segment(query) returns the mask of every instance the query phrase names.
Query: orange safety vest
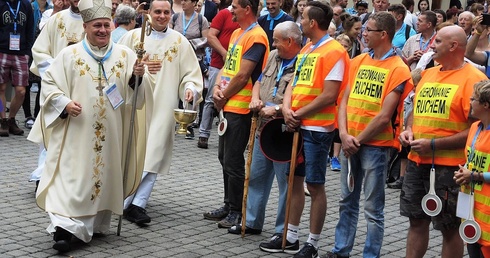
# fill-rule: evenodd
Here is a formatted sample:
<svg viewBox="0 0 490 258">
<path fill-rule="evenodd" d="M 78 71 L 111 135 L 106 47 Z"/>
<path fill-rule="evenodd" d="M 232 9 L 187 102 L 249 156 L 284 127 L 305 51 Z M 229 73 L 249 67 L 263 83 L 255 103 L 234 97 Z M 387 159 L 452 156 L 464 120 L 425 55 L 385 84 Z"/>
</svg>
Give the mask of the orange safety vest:
<svg viewBox="0 0 490 258">
<path fill-rule="evenodd" d="M 307 105 L 323 92 L 324 86 L 324 81 L 330 71 L 341 58 L 344 61 L 345 67 L 343 78 L 339 89 L 339 93 L 346 88 L 348 80 L 348 69 L 350 60 L 346 51 L 336 40 L 330 40 L 317 48 L 307 55 L 299 73 L 296 85 L 292 90 L 291 109 L 295 111 Z M 335 103 L 323 109 L 317 113 L 302 119 L 301 126 L 320 126 L 324 127 L 334 124 L 336 119 L 336 104 Z M 297 67 L 301 61 L 302 57 L 309 52 L 312 43 L 310 42 L 302 49 L 298 55 L 296 66 Z"/>
<path fill-rule="evenodd" d="M 481 227 L 482 233 L 479 243 L 484 246 L 490 246 L 490 183 L 484 183 L 475 185 L 474 196 L 475 201 L 474 206 L 474 215 L 475 219 Z M 472 160 L 468 162 L 468 168 L 477 173 L 489 172 L 490 160 L 490 130 L 487 130 L 483 127 L 475 143 L 474 149 L 475 151 L 472 156 Z M 465 153 L 468 160 L 470 157 L 472 143 L 479 126 L 481 122 L 474 122 L 470 129 L 466 144 Z"/>
<path fill-rule="evenodd" d="M 399 115 L 403 107 L 404 99 L 413 87 L 410 71 L 399 56 L 391 56 L 384 60 L 373 60 L 370 55 L 367 53 L 358 56 L 352 60 L 350 73 L 351 77 L 350 79 L 351 85 L 349 99 L 347 103 L 347 113 L 348 133 L 354 136 L 358 136 L 381 111 L 383 103 L 387 95 L 404 82 L 405 84 L 404 90 L 400 97 L 396 110 Z M 384 125 L 380 125 L 385 128 L 365 144 L 377 146 L 391 147 L 395 146 L 394 142 L 394 129 L 391 121 Z"/>
<path fill-rule="evenodd" d="M 243 55 L 256 43 L 262 44 L 266 47 L 263 64 L 256 64 L 261 66 L 261 70 L 263 70 L 270 51 L 267 36 L 263 29 L 259 25 L 255 25 L 252 29 L 246 32 L 240 28 L 235 30 L 231 36 L 226 59 L 222 74 L 220 83 L 221 87 L 221 90 L 224 90 L 233 77 L 239 72 Z M 249 78 L 247 84 L 238 92 L 234 95 L 230 97 L 224 107 L 224 111 L 239 114 L 247 114 L 250 112 L 249 107 L 252 96 L 252 90 L 253 84 L 251 78 Z M 237 39 L 239 39 L 232 54 L 231 52 L 234 44 Z"/>
<path fill-rule="evenodd" d="M 473 92 L 473 85 L 478 82 L 487 78 L 484 74 L 469 64 L 465 64 L 460 70 L 440 71 L 440 66 L 434 67 L 424 71 L 420 82 L 416 89 L 414 100 L 412 131 L 415 139 L 420 139 L 424 138 L 428 139 L 445 137 L 454 135 L 469 128 L 468 117 L 470 109 L 470 98 Z M 464 148 L 448 150 L 438 150 L 436 143 L 434 163 L 438 165 L 449 166 L 455 166 L 465 163 Z M 432 164 L 432 152 L 427 153 L 422 155 L 412 150 L 407 157 L 418 164 Z"/>
</svg>

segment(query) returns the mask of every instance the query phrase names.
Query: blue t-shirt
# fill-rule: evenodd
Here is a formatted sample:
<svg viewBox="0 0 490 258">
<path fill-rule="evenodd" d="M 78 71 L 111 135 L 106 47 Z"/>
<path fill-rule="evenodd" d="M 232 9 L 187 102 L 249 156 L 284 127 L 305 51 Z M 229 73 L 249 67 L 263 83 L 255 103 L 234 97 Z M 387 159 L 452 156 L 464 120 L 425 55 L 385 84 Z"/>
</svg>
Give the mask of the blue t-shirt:
<svg viewBox="0 0 490 258">
<path fill-rule="evenodd" d="M 392 45 L 393 45 L 398 48 L 402 49 L 404 45 L 408 38 L 406 36 L 406 29 L 409 27 L 404 23 L 401 28 L 397 31 L 396 32 L 392 41 Z M 410 30 L 409 37 L 414 35 L 416 34 L 415 30 L 412 29 L 414 28 L 410 28 Z"/>
</svg>

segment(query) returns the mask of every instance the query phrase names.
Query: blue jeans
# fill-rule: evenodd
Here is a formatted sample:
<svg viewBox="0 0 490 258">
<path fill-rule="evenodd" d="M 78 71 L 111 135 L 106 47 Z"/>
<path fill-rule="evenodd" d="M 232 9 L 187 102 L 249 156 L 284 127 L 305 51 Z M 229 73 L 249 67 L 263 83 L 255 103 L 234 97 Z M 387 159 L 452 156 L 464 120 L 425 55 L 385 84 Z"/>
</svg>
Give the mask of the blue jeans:
<svg viewBox="0 0 490 258">
<path fill-rule="evenodd" d="M 275 227 L 275 233 L 282 233 L 284 228 L 286 200 L 287 198 L 287 188 L 288 178 L 287 174 L 289 170 L 289 162 L 274 162 L 266 158 L 260 148 L 259 138 L 256 137 L 254 144 L 248 191 L 246 226 L 255 229 L 263 229 L 263 227 L 265 216 L 265 211 L 275 175 L 277 179 L 279 191 L 279 196 Z"/>
<path fill-rule="evenodd" d="M 347 160 L 342 152 L 340 156 L 341 160 L 341 196 L 339 212 L 339 221 L 336 227 L 335 234 L 335 245 L 332 252 L 346 257 L 352 251 L 357 228 L 359 211 L 359 203 L 362 185 L 364 188 L 365 201 L 364 206 L 364 215 L 367 222 L 367 234 L 363 254 L 363 258 L 379 257 L 384 234 L 385 181 L 389 160 L 390 147 L 379 147 L 362 145 L 359 151 L 354 155 L 350 157 L 351 163 L 351 172 L 354 177 L 355 187 L 352 193 L 349 192 L 347 182 L 348 167 Z"/>
<path fill-rule="evenodd" d="M 220 69 L 210 66 L 209 71 L 208 79 L 205 81 L 208 85 L 208 91 L 205 97 L 204 101 L 204 105 L 202 113 L 202 117 L 200 123 L 199 133 L 199 137 L 209 138 L 211 133 L 212 125 L 214 118 L 214 109 L 213 92 L 216 79 Z"/>
<path fill-rule="evenodd" d="M 297 165 L 295 172 L 295 176 L 300 176 L 305 177 L 305 182 L 308 184 L 325 184 L 325 180 L 329 150 L 334 137 L 334 132 L 320 132 L 303 129 L 301 129 L 301 134 L 303 138 L 303 148 L 304 162 Z"/>
</svg>

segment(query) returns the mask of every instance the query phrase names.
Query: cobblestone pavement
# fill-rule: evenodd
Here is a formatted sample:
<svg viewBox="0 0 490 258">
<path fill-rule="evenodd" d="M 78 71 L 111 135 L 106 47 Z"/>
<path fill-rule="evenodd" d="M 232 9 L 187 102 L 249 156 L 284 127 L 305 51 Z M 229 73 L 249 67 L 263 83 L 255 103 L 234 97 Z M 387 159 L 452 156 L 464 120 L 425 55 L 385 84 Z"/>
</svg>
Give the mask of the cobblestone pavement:
<svg viewBox="0 0 490 258">
<path fill-rule="evenodd" d="M 214 128 L 207 150 L 197 148 L 197 140 L 187 140 L 181 135 L 177 135 L 174 144 L 174 154 L 171 169 L 168 175 L 159 176 L 147 207 L 148 214 L 153 218 L 148 227 L 141 227 L 124 220 L 120 237 L 115 235 L 119 216 L 113 216 L 111 232 L 103 237 L 94 238 L 89 244 L 78 242 L 74 244 L 73 250 L 61 256 L 70 257 L 251 257 L 291 257 L 286 254 L 271 254 L 260 251 L 257 245 L 262 241 L 268 240 L 274 232 L 275 213 L 277 206 L 277 188 L 275 184 L 268 205 L 264 230 L 261 235 L 247 235 L 243 240 L 240 236 L 228 234 L 225 229 L 219 229 L 214 221 L 204 220 L 201 213 L 220 206 L 223 198 L 222 175 L 217 156 L 217 135 Z M 37 166 L 38 146 L 25 140 L 29 131 L 23 127 L 24 117 L 21 109 L 17 117 L 21 128 L 25 129 L 25 136 L 0 137 L 0 193 L 3 200 L 0 204 L 0 257 L 44 257 L 59 256 L 52 247 L 53 239 L 45 230 L 49 222 L 47 214 L 35 205 L 34 183 L 28 181 L 30 173 Z M 406 218 L 400 217 L 398 204 L 399 190 L 386 189 L 385 234 L 382 250 L 382 257 L 404 257 L 408 223 Z M 320 243 L 320 255 L 333 248 L 334 237 L 334 228 L 338 219 L 339 181 L 339 173 L 328 170 L 326 188 L 328 202 L 327 215 Z M 366 223 L 361 212 L 356 241 L 351 257 L 361 257 L 366 234 Z M 439 232 L 431 230 L 429 248 L 425 257 L 439 257 L 442 239 Z M 309 199 L 308 199 L 300 228 L 300 242 L 306 241 L 308 233 L 306 220 L 309 215 Z"/>
</svg>

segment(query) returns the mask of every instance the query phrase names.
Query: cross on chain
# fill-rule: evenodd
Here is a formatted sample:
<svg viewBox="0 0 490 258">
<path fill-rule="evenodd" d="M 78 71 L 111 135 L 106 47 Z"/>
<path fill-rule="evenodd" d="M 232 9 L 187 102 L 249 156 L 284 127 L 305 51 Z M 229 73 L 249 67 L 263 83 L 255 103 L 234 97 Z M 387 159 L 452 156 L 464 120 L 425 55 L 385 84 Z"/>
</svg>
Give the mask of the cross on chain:
<svg viewBox="0 0 490 258">
<path fill-rule="evenodd" d="M 103 92 L 104 86 L 102 84 L 102 63 L 100 62 L 98 62 L 99 66 L 99 71 L 98 82 L 98 86 L 96 88 L 99 92 L 99 96 L 103 96 Z"/>
<path fill-rule="evenodd" d="M 98 86 L 96 88 L 99 92 L 99 96 L 103 96 L 103 91 L 104 87 L 102 85 L 102 79 L 100 76 L 98 79 Z"/>
</svg>

